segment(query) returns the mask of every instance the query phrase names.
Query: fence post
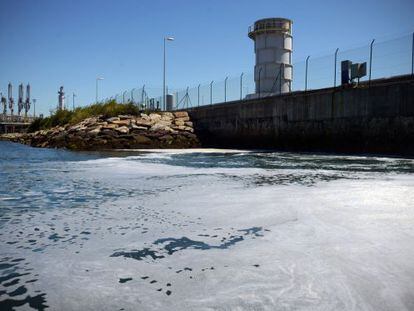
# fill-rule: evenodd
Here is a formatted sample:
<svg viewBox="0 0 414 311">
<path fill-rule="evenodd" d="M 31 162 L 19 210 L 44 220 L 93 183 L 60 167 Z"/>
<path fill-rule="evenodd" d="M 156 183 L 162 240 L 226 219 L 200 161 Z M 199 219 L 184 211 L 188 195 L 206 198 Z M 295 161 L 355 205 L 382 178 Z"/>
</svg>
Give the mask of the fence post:
<svg viewBox="0 0 414 311">
<path fill-rule="evenodd" d="M 200 83 L 197 88 L 197 95 L 198 93 L 197 98 L 197 104 L 199 107 L 200 103 Z"/>
<path fill-rule="evenodd" d="M 226 77 L 224 81 L 224 102 L 228 101 L 227 100 L 227 83 L 228 77 Z"/>
<path fill-rule="evenodd" d="M 370 47 L 370 57 L 369 61 L 370 65 L 369 72 L 369 87 L 371 83 L 372 67 L 372 59 L 373 45 L 375 41 L 375 40 L 374 38 L 371 42 Z"/>
<path fill-rule="evenodd" d="M 413 31 L 412 38 L 412 60 L 411 71 L 411 75 L 413 75 L 414 77 L 414 33 Z"/>
<path fill-rule="evenodd" d="M 211 81 L 210 86 L 210 103 L 212 106 L 212 95 L 213 91 L 212 93 L 212 88 L 214 81 L 215 80 Z"/>
<path fill-rule="evenodd" d="M 186 104 L 188 110 L 189 98 L 189 92 L 188 94 L 189 90 L 189 87 L 187 87 L 186 90 L 186 96 L 185 94 L 186 98 Z"/>
<path fill-rule="evenodd" d="M 339 48 L 337 48 L 335 52 L 334 63 L 334 87 L 336 87 L 336 72 L 337 68 L 336 70 L 337 66 L 337 54 L 339 50 Z"/>
<path fill-rule="evenodd" d="M 308 73 L 308 63 L 310 56 L 307 56 L 306 60 L 305 71 L 305 91 L 307 91 L 307 87 Z"/>
<path fill-rule="evenodd" d="M 282 69 L 283 63 L 280 64 L 279 75 L 279 86 L 280 94 L 282 94 Z"/>
<path fill-rule="evenodd" d="M 242 100 L 242 93 L 243 81 L 243 77 L 244 73 L 241 73 L 240 78 L 240 100 Z"/>
<path fill-rule="evenodd" d="M 128 91 L 124 91 L 122 95 L 122 102 L 124 105 L 125 101 L 125 93 Z"/>
<path fill-rule="evenodd" d="M 260 98 L 261 94 L 261 75 L 262 67 L 260 67 L 258 77 L 259 75 L 258 79 L 259 77 L 258 82 L 258 98 Z"/>
</svg>

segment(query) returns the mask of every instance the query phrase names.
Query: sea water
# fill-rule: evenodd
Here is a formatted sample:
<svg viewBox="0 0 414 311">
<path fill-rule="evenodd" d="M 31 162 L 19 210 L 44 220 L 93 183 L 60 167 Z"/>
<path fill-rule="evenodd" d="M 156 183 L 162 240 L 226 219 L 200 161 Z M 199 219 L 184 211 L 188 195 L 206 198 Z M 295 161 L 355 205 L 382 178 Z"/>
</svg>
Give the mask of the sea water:
<svg viewBox="0 0 414 311">
<path fill-rule="evenodd" d="M 178 150 L 116 151 L 104 153 L 90 153 L 48 149 L 39 149 L 0 141 L 0 310 L 333 310 L 414 310 L 414 161 L 410 159 L 379 157 L 204 149 L 192 150 Z"/>
</svg>

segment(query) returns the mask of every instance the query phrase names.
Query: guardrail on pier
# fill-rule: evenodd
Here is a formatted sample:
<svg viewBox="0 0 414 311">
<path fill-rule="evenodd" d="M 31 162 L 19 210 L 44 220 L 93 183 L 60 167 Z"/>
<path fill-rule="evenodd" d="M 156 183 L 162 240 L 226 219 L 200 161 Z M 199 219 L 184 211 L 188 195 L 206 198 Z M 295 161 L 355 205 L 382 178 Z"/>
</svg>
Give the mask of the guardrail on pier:
<svg viewBox="0 0 414 311">
<path fill-rule="evenodd" d="M 8 115 L 0 114 L 0 123 L 7 123 L 11 124 L 12 123 L 29 124 L 35 120 L 36 118 L 32 116 L 26 116 L 12 115 Z"/>
</svg>

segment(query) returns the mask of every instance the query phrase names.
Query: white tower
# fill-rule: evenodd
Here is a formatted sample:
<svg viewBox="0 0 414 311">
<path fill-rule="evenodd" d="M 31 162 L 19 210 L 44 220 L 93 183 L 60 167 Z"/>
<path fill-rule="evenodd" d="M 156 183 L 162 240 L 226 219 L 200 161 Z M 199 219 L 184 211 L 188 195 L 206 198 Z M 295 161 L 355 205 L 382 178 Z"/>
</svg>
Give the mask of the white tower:
<svg viewBox="0 0 414 311">
<path fill-rule="evenodd" d="M 64 110 L 65 108 L 65 94 L 63 90 L 63 86 L 61 86 L 58 92 L 58 110 Z"/>
<path fill-rule="evenodd" d="M 256 21 L 253 26 L 249 27 L 248 37 L 255 41 L 255 50 L 256 60 L 254 76 L 256 92 L 256 96 L 264 96 L 272 94 L 279 94 L 291 91 L 292 73 L 292 21 L 284 18 L 267 18 Z"/>
</svg>

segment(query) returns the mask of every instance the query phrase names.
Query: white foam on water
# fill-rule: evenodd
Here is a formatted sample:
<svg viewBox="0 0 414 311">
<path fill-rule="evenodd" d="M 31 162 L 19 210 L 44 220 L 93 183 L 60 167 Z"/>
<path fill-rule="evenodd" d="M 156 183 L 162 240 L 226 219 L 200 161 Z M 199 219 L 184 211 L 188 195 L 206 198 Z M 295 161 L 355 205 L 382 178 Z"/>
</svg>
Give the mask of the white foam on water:
<svg viewBox="0 0 414 311">
<path fill-rule="evenodd" d="M 317 175 L 330 176 L 339 172 L 324 170 L 237 168 L 199 168 L 141 162 L 139 155 L 125 158 L 109 158 L 72 163 L 83 177 L 95 182 L 105 182 L 135 190 L 145 190 L 142 194 L 114 199 L 94 208 L 50 210 L 25 218 L 18 229 L 29 232 L 36 226 L 49 233 L 38 240 L 47 244 L 43 253 L 8 245 L 2 248 L 5 254 L 17 254 L 29 259 L 31 265 L 39 276 L 35 286 L 47 293 L 47 304 L 57 310 L 215 310 L 411 310 L 414 305 L 414 190 L 413 174 L 356 172 L 350 172 L 344 175 L 355 179 L 318 180 L 311 186 L 298 183 L 282 184 L 269 182 L 260 185 L 254 183 L 258 176 L 273 177 L 289 174 L 296 176 Z M 232 236 L 243 236 L 242 240 L 225 248 L 201 249 L 187 248 L 168 255 L 161 245 L 152 243 L 161 238 L 187 238 L 214 246 L 220 245 L 222 237 L 228 239 Z M 143 260 L 121 257 L 109 257 L 116 252 L 139 250 L 150 248 L 166 257 L 154 260 L 147 256 Z M 259 235 L 245 234 L 240 230 L 255 227 L 262 228 Z M 54 243 L 47 238 L 53 232 L 66 237 Z M 162 186 L 166 189 L 155 194 L 144 192 Z M 14 229 L 12 224 L 5 224 L 4 232 Z M 120 283 L 119 279 L 129 277 L 131 281 Z M 74 243 L 62 242 L 74 236 Z M 47 231 L 49 226 L 53 226 L 55 230 Z M 92 234 L 80 234 L 85 230 Z M 71 228 L 66 234 L 64 228 Z"/>
<path fill-rule="evenodd" d="M 157 154 L 161 153 L 161 154 L 165 153 L 170 154 L 184 154 L 203 153 L 208 154 L 212 153 L 231 154 L 236 153 L 240 154 L 245 154 L 255 152 L 250 150 L 234 149 L 230 149 L 208 148 L 195 148 L 187 149 L 189 148 L 185 149 L 118 149 L 118 151 L 129 152 L 136 152 L 138 151 L 144 153 L 153 153 Z"/>
</svg>

